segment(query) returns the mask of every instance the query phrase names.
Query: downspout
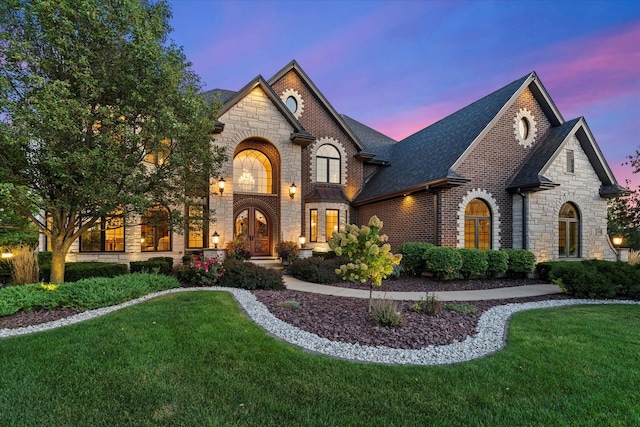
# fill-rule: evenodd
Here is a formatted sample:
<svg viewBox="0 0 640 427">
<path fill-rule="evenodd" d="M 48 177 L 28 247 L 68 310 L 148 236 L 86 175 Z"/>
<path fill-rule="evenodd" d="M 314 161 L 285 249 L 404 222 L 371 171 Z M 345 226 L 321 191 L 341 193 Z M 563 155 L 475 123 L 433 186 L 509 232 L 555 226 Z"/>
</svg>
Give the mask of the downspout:
<svg viewBox="0 0 640 427">
<path fill-rule="evenodd" d="M 527 210 L 526 197 L 524 193 L 522 193 L 520 188 L 517 189 L 517 194 L 521 197 L 522 201 L 522 243 L 523 249 L 528 249 L 527 244 L 526 220 L 527 216 Z"/>
</svg>

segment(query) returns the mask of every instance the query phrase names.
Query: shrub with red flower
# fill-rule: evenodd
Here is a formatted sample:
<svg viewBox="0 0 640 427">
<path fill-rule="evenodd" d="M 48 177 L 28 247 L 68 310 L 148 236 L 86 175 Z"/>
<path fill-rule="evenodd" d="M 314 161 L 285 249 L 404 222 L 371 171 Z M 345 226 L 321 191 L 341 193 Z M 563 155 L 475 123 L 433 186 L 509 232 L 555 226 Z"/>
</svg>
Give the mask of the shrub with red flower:
<svg viewBox="0 0 640 427">
<path fill-rule="evenodd" d="M 193 258 L 189 266 L 186 266 L 178 270 L 176 276 L 181 283 L 192 286 L 213 286 L 217 285 L 224 272 L 221 254 L 216 256 L 202 260 L 197 257 Z"/>
</svg>

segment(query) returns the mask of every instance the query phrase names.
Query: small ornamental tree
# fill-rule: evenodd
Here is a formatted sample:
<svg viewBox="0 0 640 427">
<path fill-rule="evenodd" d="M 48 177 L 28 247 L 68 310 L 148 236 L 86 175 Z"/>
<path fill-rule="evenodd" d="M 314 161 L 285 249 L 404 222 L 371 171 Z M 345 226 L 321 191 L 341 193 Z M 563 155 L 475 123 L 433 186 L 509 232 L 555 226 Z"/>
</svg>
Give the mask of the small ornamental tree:
<svg viewBox="0 0 640 427">
<path fill-rule="evenodd" d="M 336 273 L 345 280 L 369 285 L 369 312 L 371 312 L 373 286 L 380 286 L 383 279 L 389 276 L 393 271 L 393 266 L 399 264 L 402 258 L 400 254 L 395 255 L 390 252 L 391 248 L 389 244 L 385 243 L 388 239 L 386 235 L 378 234 L 384 223 L 376 216 L 372 216 L 369 221 L 368 226 L 346 225 L 345 229 L 338 233 L 334 232 L 328 243 L 331 249 L 339 256 L 345 257 L 349 262 L 336 269 Z"/>
</svg>

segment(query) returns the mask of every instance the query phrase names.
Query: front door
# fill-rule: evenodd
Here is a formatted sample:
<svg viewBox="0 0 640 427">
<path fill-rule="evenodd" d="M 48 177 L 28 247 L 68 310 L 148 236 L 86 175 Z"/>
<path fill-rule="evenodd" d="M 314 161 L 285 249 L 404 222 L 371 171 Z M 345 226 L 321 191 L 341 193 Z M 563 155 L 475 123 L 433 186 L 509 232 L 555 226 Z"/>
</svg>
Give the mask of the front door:
<svg viewBox="0 0 640 427">
<path fill-rule="evenodd" d="M 267 256 L 271 255 L 270 250 L 270 243 L 269 222 L 266 215 L 257 208 L 252 207 L 243 210 L 235 217 L 235 229 L 234 234 L 236 238 L 243 236 L 250 242 L 250 251 L 252 256 Z"/>
</svg>

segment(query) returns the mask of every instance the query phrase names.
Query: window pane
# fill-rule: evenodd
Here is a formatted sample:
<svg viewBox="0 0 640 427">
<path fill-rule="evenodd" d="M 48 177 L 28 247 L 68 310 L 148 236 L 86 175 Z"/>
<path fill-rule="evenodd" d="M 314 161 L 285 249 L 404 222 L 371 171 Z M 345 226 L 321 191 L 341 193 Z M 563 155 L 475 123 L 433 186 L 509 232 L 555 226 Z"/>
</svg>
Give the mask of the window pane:
<svg viewBox="0 0 640 427">
<path fill-rule="evenodd" d="M 339 228 L 339 219 L 338 221 L 339 211 L 337 210 L 326 210 L 326 240 L 329 240 L 334 232 L 338 232 Z"/>
<path fill-rule="evenodd" d="M 317 156 L 319 156 L 331 158 L 335 158 L 339 159 L 340 155 L 338 151 L 334 146 L 327 144 L 325 144 L 320 147 L 316 153 Z"/>
<path fill-rule="evenodd" d="M 467 248 L 475 248 L 476 243 L 475 239 L 476 233 L 476 223 L 475 219 L 465 219 L 465 223 L 464 236 L 465 234 L 464 247 Z"/>
<path fill-rule="evenodd" d="M 490 249 L 491 236 L 490 229 L 490 220 L 486 219 L 478 219 L 478 234 L 477 232 L 478 239 L 476 248 L 481 249 Z"/>
<path fill-rule="evenodd" d="M 340 160 L 338 159 L 329 159 L 329 182 L 332 183 L 340 183 Z"/>
<path fill-rule="evenodd" d="M 569 230 L 568 240 L 569 239 L 568 255 L 572 257 L 578 257 L 578 242 L 579 244 L 578 235 L 578 222 L 568 222 Z"/>
<path fill-rule="evenodd" d="M 325 158 L 317 158 L 317 181 L 320 182 L 328 182 L 328 160 Z"/>
<path fill-rule="evenodd" d="M 310 241 L 313 242 L 317 242 L 318 224 L 318 210 L 313 208 L 310 212 Z"/>
<path fill-rule="evenodd" d="M 559 227 L 558 236 L 559 242 L 558 247 L 559 255 L 562 256 L 567 256 L 566 243 L 567 227 L 566 229 L 567 222 L 565 221 L 559 221 Z"/>
<path fill-rule="evenodd" d="M 105 240 L 105 251 L 124 251 L 124 218 L 120 216 L 113 217 L 107 218 L 105 225 L 106 225 L 104 232 Z"/>
<path fill-rule="evenodd" d="M 244 150 L 234 158 L 234 183 L 236 183 L 238 191 L 243 192 L 250 192 L 268 194 L 272 194 L 272 167 L 268 158 L 262 153 L 256 150 Z"/>
<path fill-rule="evenodd" d="M 486 203 L 479 199 L 472 199 L 467 205 L 465 211 L 465 216 L 490 217 L 490 211 Z"/>
<path fill-rule="evenodd" d="M 265 216 L 259 211 L 255 210 L 254 216 L 255 216 L 254 231 L 255 237 L 268 237 L 269 235 L 268 231 L 267 220 Z"/>
<path fill-rule="evenodd" d="M 560 218 L 577 218 L 577 212 L 574 206 L 570 203 L 565 203 L 562 207 L 560 213 Z"/>
<path fill-rule="evenodd" d="M 152 209 L 144 213 L 141 223 L 141 251 L 167 251 L 171 249 L 170 232 L 168 218 L 169 218 L 168 213 L 165 209 Z"/>
<path fill-rule="evenodd" d="M 237 238 L 240 236 L 248 236 L 249 228 L 248 230 L 249 223 L 248 214 L 248 210 L 244 210 L 238 214 L 235 221 L 235 237 Z"/>
<path fill-rule="evenodd" d="M 81 235 L 80 242 L 80 251 L 85 252 L 92 252 L 101 251 L 101 244 L 102 226 L 101 222 L 97 222 L 95 225 L 86 232 Z"/>
<path fill-rule="evenodd" d="M 188 214 L 190 218 L 189 221 L 189 226 L 187 243 L 189 248 L 204 248 L 204 228 L 203 226 L 204 206 L 198 205 L 196 206 L 189 206 Z"/>
</svg>

